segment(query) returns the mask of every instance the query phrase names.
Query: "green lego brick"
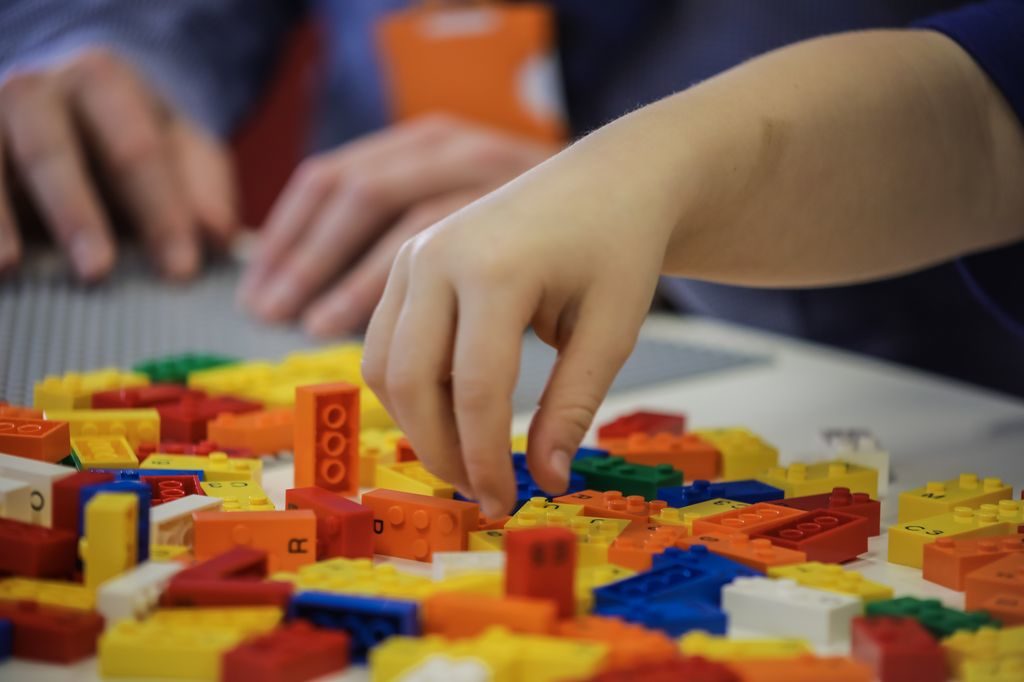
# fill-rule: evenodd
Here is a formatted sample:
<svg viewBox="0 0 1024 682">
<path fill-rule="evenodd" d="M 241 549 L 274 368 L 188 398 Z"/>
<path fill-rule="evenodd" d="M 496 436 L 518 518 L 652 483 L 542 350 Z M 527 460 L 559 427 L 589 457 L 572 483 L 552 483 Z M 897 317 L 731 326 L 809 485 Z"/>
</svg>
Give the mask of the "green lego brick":
<svg viewBox="0 0 1024 682">
<path fill-rule="evenodd" d="M 194 353 L 179 354 L 150 359 L 140 362 L 133 366 L 134 371 L 144 373 L 155 383 L 185 383 L 189 372 L 237 363 L 240 359 L 231 357 L 212 354 Z"/>
<path fill-rule="evenodd" d="M 902 597 L 895 599 L 868 603 L 865 608 L 867 616 L 889 616 L 913 618 L 938 638 L 944 638 L 960 630 L 975 631 L 982 627 L 1000 627 L 1000 623 L 991 617 L 987 612 L 981 611 L 966 612 L 946 607 L 937 599 L 920 599 L 913 597 Z"/>
<path fill-rule="evenodd" d="M 68 456 L 56 463 L 59 465 L 75 468 L 81 470 L 80 464 L 75 455 L 74 450 Z"/>
<path fill-rule="evenodd" d="M 572 471 L 584 476 L 587 488 L 600 491 L 615 490 L 621 491 L 625 495 L 640 495 L 649 500 L 656 499 L 658 488 L 682 485 L 683 473 L 668 464 L 649 466 L 630 463 L 619 457 L 603 458 L 576 458 L 572 464 Z"/>
</svg>

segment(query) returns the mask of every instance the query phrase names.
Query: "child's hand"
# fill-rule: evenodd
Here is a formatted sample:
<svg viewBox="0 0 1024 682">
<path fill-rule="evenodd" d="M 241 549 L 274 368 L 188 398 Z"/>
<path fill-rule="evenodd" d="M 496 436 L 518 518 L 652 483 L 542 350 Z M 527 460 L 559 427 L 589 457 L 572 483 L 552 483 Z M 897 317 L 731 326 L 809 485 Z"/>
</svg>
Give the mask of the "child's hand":
<svg viewBox="0 0 1024 682">
<path fill-rule="evenodd" d="M 629 210 L 620 193 L 633 186 L 612 163 L 594 166 L 582 144 L 458 212 L 406 243 L 401 249 L 366 336 L 363 366 L 366 379 L 404 430 L 427 468 L 479 501 L 488 517 L 508 512 L 516 497 L 508 445 L 512 415 L 511 398 L 518 374 L 522 336 L 528 326 L 560 353 L 529 433 L 528 465 L 539 484 L 554 493 L 565 489 L 571 459 L 618 370 L 630 354 L 656 285 L 668 235 L 667 221 L 654 219 L 647 210 Z"/>
</svg>

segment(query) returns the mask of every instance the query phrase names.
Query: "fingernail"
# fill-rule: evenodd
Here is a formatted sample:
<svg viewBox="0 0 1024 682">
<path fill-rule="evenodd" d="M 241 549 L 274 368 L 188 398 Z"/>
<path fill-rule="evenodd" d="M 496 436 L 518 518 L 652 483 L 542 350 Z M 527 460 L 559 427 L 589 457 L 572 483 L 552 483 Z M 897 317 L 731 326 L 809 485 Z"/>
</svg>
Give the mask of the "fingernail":
<svg viewBox="0 0 1024 682">
<path fill-rule="evenodd" d="M 501 503 L 497 499 L 486 495 L 482 495 L 480 501 L 481 510 L 484 516 L 492 519 L 500 517 L 504 515 L 506 511 Z"/>
<path fill-rule="evenodd" d="M 195 244 L 187 240 L 176 239 L 169 242 L 165 247 L 164 258 L 165 268 L 169 276 L 177 278 L 190 277 L 198 268 L 198 251 Z"/>
<path fill-rule="evenodd" d="M 101 239 L 96 238 L 92 233 L 85 231 L 80 231 L 72 237 L 70 248 L 70 255 L 76 269 L 81 277 L 85 279 L 93 279 L 103 275 L 109 269 L 113 255 L 109 245 Z"/>
</svg>

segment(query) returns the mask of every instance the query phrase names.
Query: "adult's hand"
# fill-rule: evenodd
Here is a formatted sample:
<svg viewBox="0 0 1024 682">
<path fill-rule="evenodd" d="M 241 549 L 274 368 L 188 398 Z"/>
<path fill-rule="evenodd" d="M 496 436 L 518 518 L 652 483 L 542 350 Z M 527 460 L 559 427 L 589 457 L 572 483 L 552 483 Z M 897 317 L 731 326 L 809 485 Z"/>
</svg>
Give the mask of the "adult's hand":
<svg viewBox="0 0 1024 682">
<path fill-rule="evenodd" d="M 0 85 L 0 153 L 11 161 L 6 169 L 0 165 L 0 272 L 15 267 L 21 256 L 22 246 L 11 205 L 11 189 L 16 184 L 24 188 L 50 233 L 69 257 L 79 278 L 88 281 L 104 277 L 115 263 L 116 249 L 109 215 L 102 202 L 100 188 L 104 186 L 139 232 L 155 264 L 169 278 L 183 278 L 193 275 L 199 267 L 204 238 L 216 245 L 226 244 L 235 228 L 234 184 L 229 158 L 222 145 L 173 110 L 128 62 L 107 49 L 95 47 L 46 68 L 11 71 Z M 16 177 L 2 177 L 8 168 Z"/>
<path fill-rule="evenodd" d="M 310 159 L 300 166 L 270 213 L 255 254 L 238 292 L 241 303 L 258 316 L 271 322 L 300 316 L 308 333 L 328 337 L 350 331 L 366 323 L 382 292 L 392 263 L 402 242 L 547 158 L 558 149 L 443 115 L 435 115 L 394 126 Z"/>
</svg>

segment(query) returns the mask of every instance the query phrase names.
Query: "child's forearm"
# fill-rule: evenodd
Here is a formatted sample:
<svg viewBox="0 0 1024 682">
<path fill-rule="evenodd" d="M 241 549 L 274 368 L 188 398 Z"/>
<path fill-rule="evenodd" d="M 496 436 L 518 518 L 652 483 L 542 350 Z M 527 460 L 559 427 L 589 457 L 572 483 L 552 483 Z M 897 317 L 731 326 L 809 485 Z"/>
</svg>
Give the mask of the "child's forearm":
<svg viewBox="0 0 1024 682">
<path fill-rule="evenodd" d="M 1024 238 L 1024 134 L 1012 110 L 980 69 L 959 46 L 938 33 L 923 31 L 875 31 L 827 37 L 782 49 L 627 116 L 579 143 L 570 153 L 610 153 L 612 158 L 629 159 L 621 172 L 658 184 L 651 189 L 663 193 L 671 186 L 667 204 L 650 192 L 649 218 L 672 216 L 664 271 L 683 276 L 758 286 L 806 286 L 860 281 L 924 267 L 966 253 Z"/>
</svg>

